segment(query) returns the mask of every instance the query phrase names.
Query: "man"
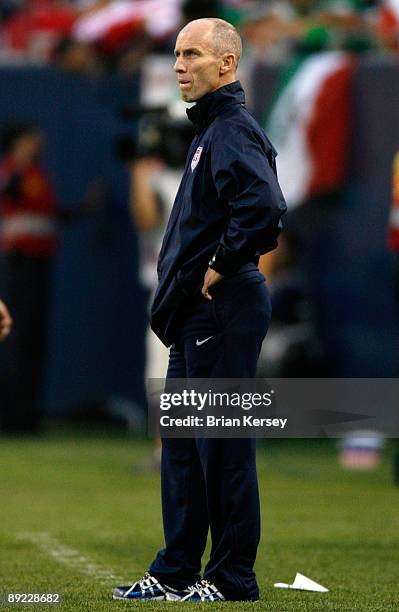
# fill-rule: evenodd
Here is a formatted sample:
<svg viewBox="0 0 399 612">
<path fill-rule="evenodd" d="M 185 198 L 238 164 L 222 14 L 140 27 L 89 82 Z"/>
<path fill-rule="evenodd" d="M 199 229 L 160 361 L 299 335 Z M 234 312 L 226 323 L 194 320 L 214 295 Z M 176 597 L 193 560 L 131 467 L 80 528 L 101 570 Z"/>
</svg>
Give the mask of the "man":
<svg viewBox="0 0 399 612">
<path fill-rule="evenodd" d="M 29 433 L 38 431 L 40 419 L 37 404 L 42 375 L 46 340 L 49 264 L 56 247 L 55 194 L 48 178 L 39 161 L 44 142 L 42 133 L 36 126 L 25 124 L 8 125 L 2 134 L 3 155 L 0 161 L 0 211 L 1 217 L 0 240 L 2 295 L 12 311 L 16 323 L 13 335 L 0 352 L 0 413 L 1 429 L 11 433 Z"/>
<path fill-rule="evenodd" d="M 6 306 L 2 300 L 0 300 L 0 341 L 4 340 L 9 334 L 11 330 L 12 324 L 12 319 Z"/>
<path fill-rule="evenodd" d="M 183 101 L 198 103 L 187 111 L 197 133 L 189 150 L 185 170 L 166 231 L 158 263 L 159 282 L 152 310 L 152 327 L 165 344 L 171 346 L 167 378 L 251 378 L 255 376 L 258 356 L 270 320 L 271 310 L 267 289 L 257 266 L 260 254 L 274 249 L 286 206 L 276 178 L 275 151 L 262 130 L 244 106 L 244 93 L 235 75 L 241 52 L 240 36 L 231 25 L 219 19 L 199 19 L 187 24 L 177 36 L 175 69 Z M 160 551 L 143 578 L 131 586 L 115 588 L 113 598 L 138 600 L 149 599 L 195 601 L 258 600 L 259 592 L 253 568 L 260 534 L 259 505 L 255 458 L 255 440 L 244 439 L 164 439 L 162 453 L 162 503 L 166 548 Z M 210 527 L 212 539 L 210 559 L 200 580 L 201 561 Z"/>
<path fill-rule="evenodd" d="M 55 190 L 40 160 L 45 142 L 44 136 L 37 126 L 22 123 L 7 125 L 2 134 L 1 143 L 3 154 L 0 159 L 0 276 L 1 294 L 10 309 L 15 321 L 14 332 L 8 342 L 0 349 L 0 428 L 9 433 L 34 433 L 39 430 L 40 422 L 39 400 L 45 359 L 47 336 L 47 316 L 49 304 L 50 278 L 50 268 L 58 243 L 58 221 L 70 222 L 95 212 L 100 195 L 96 195 L 93 187 L 86 197 L 86 202 L 78 209 L 57 209 Z"/>
<path fill-rule="evenodd" d="M 140 256 L 140 281 L 149 293 L 149 303 L 152 302 L 157 286 L 157 260 L 166 226 L 180 182 L 184 161 L 176 160 L 178 164 L 173 165 L 171 160 L 163 160 L 159 157 L 149 155 L 133 160 L 130 165 L 130 209 L 135 227 L 139 234 Z M 155 334 L 148 323 L 145 339 L 145 371 L 144 375 L 145 383 L 152 379 L 164 379 L 168 368 L 169 352 L 167 348 Z M 161 442 L 157 436 L 147 467 L 159 470 L 161 463 Z"/>
</svg>

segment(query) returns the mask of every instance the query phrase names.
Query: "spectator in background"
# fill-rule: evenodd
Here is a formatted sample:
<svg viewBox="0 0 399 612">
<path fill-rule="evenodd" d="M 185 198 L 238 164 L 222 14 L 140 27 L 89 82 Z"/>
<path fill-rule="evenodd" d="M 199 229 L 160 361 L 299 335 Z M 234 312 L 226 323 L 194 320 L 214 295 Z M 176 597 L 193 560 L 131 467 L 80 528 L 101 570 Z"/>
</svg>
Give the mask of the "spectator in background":
<svg viewBox="0 0 399 612">
<path fill-rule="evenodd" d="M 4 153 L 0 167 L 0 204 L 2 220 L 0 234 L 0 247 L 2 252 L 3 282 L 2 294 L 12 310 L 15 321 L 15 332 L 1 352 L 0 392 L 2 428 L 11 432 L 33 432 L 38 428 L 39 422 L 37 403 L 42 376 L 45 351 L 49 287 L 49 264 L 56 250 L 55 195 L 53 188 L 45 172 L 38 161 L 44 142 L 41 132 L 35 126 L 21 125 L 11 127 L 4 132 L 2 144 Z"/>
<path fill-rule="evenodd" d="M 170 215 L 183 172 L 187 148 L 192 138 L 192 128 L 186 117 L 184 104 L 179 104 L 175 112 L 184 113 L 183 118 L 173 116 L 169 109 L 154 125 L 148 125 L 149 139 L 155 140 L 154 133 L 158 134 L 157 146 L 152 145 L 153 151 L 139 151 L 129 160 L 130 180 L 130 209 L 133 221 L 139 235 L 140 255 L 140 279 L 149 295 L 149 303 L 152 303 L 158 282 L 157 263 L 167 222 Z M 169 356 L 169 351 L 154 333 L 148 322 L 145 347 L 145 383 L 147 387 L 149 379 L 166 379 Z M 160 468 L 161 446 L 158 439 L 148 467 Z"/>
<path fill-rule="evenodd" d="M 316 3 L 304 2 L 299 5 L 303 12 L 302 32 L 298 29 L 296 41 L 290 61 L 283 64 L 270 104 L 265 111 L 265 128 L 278 151 L 278 173 L 281 186 L 288 205 L 287 225 L 302 245 L 301 253 L 306 256 L 304 267 L 311 270 L 318 256 L 312 236 L 323 218 L 327 224 L 327 211 L 340 205 L 348 177 L 351 136 L 351 123 L 352 85 L 356 62 L 355 54 L 344 49 L 334 48 L 339 39 L 343 46 L 352 44 L 352 38 L 334 38 L 333 32 L 339 32 L 333 18 L 337 9 L 334 5 L 326 10 L 334 27 L 312 26 L 313 15 L 310 6 L 316 7 Z M 296 370 L 302 375 L 334 375 L 334 364 L 330 354 L 327 335 L 323 331 L 326 304 L 315 296 L 307 295 L 306 283 L 300 286 L 292 281 L 300 278 L 296 270 L 280 269 L 274 289 L 274 301 L 280 316 L 276 316 L 270 342 L 265 348 L 271 351 L 278 348 L 279 354 L 276 363 L 285 375 Z M 296 321 L 287 319 L 286 303 L 300 305 L 300 316 Z M 293 242 L 282 239 L 282 245 L 288 253 L 294 247 Z M 323 22 L 321 13 L 315 13 L 314 24 Z M 339 26 L 340 32 L 349 32 L 342 20 Z M 271 362 L 271 355 L 265 354 L 265 361 Z"/>
<path fill-rule="evenodd" d="M 44 146 L 44 138 L 40 129 L 31 124 L 10 125 L 4 132 L 2 140 L 3 156 L 0 162 L 0 244 L 2 272 L 0 278 L 3 286 L 0 293 L 12 311 L 15 323 L 14 332 L 9 341 L 0 350 L 0 422 L 3 430 L 14 433 L 35 432 L 39 427 L 38 399 L 41 386 L 46 346 L 49 297 L 49 267 L 57 248 L 57 220 L 73 220 L 96 209 L 100 202 L 100 194 L 90 190 L 83 207 L 78 211 L 71 210 L 57 211 L 55 191 L 39 159 Z"/>
<path fill-rule="evenodd" d="M 169 217 L 182 174 L 181 169 L 168 168 L 163 160 L 152 156 L 148 156 L 133 161 L 130 166 L 131 185 L 130 190 L 130 208 L 135 226 L 139 233 L 140 253 L 140 275 L 142 283 L 150 294 L 149 301 L 152 302 L 157 284 L 157 262 L 167 221 Z M 148 325 L 146 337 L 146 364 L 145 381 L 149 378 L 165 378 L 168 364 L 169 352 Z"/>
<path fill-rule="evenodd" d="M 102 72 L 100 63 L 97 56 L 95 49 L 92 45 L 77 41 L 70 37 L 64 37 L 57 44 L 53 52 L 53 62 L 56 67 L 65 72 L 76 75 L 87 75 L 98 76 Z"/>
<path fill-rule="evenodd" d="M 130 208 L 134 224 L 138 232 L 140 249 L 140 275 L 141 281 L 149 295 L 149 303 L 152 302 L 157 284 L 157 261 L 162 242 L 164 232 L 179 184 L 181 176 L 181 172 L 169 170 L 161 159 L 153 156 L 148 156 L 130 162 Z M 145 362 L 144 381 L 148 391 L 148 379 L 162 379 L 166 378 L 169 356 L 169 352 L 153 332 L 148 322 L 145 339 Z M 161 461 L 161 441 L 157 439 L 148 463 L 149 469 L 160 469 Z"/>
<path fill-rule="evenodd" d="M 271 26 L 274 30 L 274 39 L 265 38 L 266 43 L 279 40 L 279 33 L 289 41 L 289 62 L 283 65 L 270 105 L 265 111 L 265 122 L 267 130 L 279 151 L 279 178 L 290 210 L 313 199 L 339 195 L 345 183 L 347 175 L 350 134 L 350 117 L 352 81 L 358 55 L 373 48 L 374 44 L 369 20 L 371 3 L 365 0 L 293 0 L 289 2 L 273 2 L 270 6 L 279 11 L 265 15 L 265 21 L 273 15 Z M 281 29 L 273 23 L 274 16 L 283 25 Z M 261 44 L 263 36 L 254 39 Z"/>
</svg>

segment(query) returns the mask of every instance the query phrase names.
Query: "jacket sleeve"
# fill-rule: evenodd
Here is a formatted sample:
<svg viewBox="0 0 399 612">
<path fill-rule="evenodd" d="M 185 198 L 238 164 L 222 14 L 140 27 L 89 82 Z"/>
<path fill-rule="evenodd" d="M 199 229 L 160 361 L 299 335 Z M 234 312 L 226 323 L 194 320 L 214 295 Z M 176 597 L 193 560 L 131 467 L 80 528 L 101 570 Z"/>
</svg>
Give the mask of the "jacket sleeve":
<svg viewBox="0 0 399 612">
<path fill-rule="evenodd" d="M 211 163 L 213 179 L 220 201 L 227 203 L 230 213 L 228 223 L 209 266 L 224 276 L 232 274 L 244 264 L 265 253 L 274 249 L 277 245 L 277 237 L 281 230 L 281 218 L 286 210 L 286 204 L 277 180 L 274 149 L 269 145 L 267 150 L 251 130 L 240 126 L 234 129 L 230 127 L 213 140 L 211 152 Z"/>
</svg>

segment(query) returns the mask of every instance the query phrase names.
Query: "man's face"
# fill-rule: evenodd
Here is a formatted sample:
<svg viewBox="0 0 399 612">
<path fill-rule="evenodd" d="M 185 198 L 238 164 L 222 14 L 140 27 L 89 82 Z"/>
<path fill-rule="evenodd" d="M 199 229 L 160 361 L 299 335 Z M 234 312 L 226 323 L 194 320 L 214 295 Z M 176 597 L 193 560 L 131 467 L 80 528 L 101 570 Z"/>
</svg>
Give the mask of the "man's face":
<svg viewBox="0 0 399 612">
<path fill-rule="evenodd" d="M 186 102 L 193 102 L 198 100 L 208 93 L 214 91 L 219 88 L 221 79 L 220 70 L 222 63 L 222 58 L 217 56 L 210 42 L 210 35 L 212 27 L 207 24 L 191 24 L 183 29 L 179 34 L 176 41 L 175 50 L 176 61 L 174 67 L 178 81 L 182 99 Z"/>
</svg>

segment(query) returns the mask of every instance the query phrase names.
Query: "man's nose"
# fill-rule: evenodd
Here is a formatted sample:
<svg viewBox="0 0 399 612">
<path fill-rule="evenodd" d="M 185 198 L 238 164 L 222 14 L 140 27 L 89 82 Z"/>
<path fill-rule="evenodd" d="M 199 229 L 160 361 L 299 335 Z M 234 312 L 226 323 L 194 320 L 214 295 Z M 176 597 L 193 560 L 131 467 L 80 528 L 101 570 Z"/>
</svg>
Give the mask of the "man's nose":
<svg viewBox="0 0 399 612">
<path fill-rule="evenodd" d="M 181 73 L 186 71 L 186 68 L 184 63 L 181 58 L 176 58 L 176 60 L 174 66 L 174 71 L 177 73 Z"/>
</svg>

